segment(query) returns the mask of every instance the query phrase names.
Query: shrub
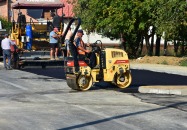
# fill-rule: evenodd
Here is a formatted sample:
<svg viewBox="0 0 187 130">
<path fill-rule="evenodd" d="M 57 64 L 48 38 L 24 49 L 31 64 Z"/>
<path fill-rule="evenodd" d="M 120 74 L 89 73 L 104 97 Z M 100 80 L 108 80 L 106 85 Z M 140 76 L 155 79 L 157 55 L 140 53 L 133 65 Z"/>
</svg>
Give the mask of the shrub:
<svg viewBox="0 0 187 130">
<path fill-rule="evenodd" d="M 185 60 L 180 61 L 180 66 L 187 66 L 187 59 L 183 59 Z"/>
<path fill-rule="evenodd" d="M 7 30 L 8 32 L 10 30 L 12 25 L 11 22 L 7 22 L 9 21 L 5 18 L 1 16 L 0 15 L 0 20 L 2 24 L 2 28 Z"/>
</svg>

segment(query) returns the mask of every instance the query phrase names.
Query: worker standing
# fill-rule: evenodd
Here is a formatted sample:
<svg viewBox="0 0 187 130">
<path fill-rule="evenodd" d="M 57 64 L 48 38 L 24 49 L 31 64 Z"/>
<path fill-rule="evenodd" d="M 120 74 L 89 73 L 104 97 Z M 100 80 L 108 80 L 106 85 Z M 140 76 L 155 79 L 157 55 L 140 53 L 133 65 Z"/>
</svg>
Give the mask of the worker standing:
<svg viewBox="0 0 187 130">
<path fill-rule="evenodd" d="M 50 59 L 52 60 L 56 60 L 54 59 L 58 60 L 59 59 L 58 56 L 58 47 L 59 49 L 58 44 L 58 39 L 59 39 L 61 35 L 56 34 L 58 33 L 58 28 L 56 27 L 52 30 L 54 31 L 51 31 L 49 36 L 50 42 L 50 48 L 51 46 L 50 55 Z"/>
<path fill-rule="evenodd" d="M 4 68 L 9 70 L 12 69 L 11 64 L 11 45 L 15 45 L 15 43 L 11 41 L 8 37 L 10 35 L 6 34 L 5 33 L 4 38 L 1 43 L 1 47 L 3 51 L 3 56 Z M 6 59 L 8 59 L 8 64 L 6 63 Z"/>
</svg>

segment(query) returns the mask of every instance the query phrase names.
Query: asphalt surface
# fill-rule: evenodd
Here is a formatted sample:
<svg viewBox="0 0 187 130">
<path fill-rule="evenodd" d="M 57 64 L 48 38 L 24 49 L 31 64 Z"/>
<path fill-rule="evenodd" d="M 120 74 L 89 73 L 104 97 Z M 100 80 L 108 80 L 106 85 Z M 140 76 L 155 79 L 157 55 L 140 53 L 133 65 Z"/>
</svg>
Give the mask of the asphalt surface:
<svg viewBox="0 0 187 130">
<path fill-rule="evenodd" d="M 137 87 L 134 89 L 132 89 L 132 91 L 136 91 L 137 88 L 139 93 L 147 93 L 166 94 L 185 95 L 187 95 L 187 79 L 186 81 L 187 75 L 187 67 L 175 66 L 168 65 L 148 64 L 131 64 L 131 66 L 133 81 L 131 85 L 131 89 L 133 87 Z M 39 75 L 43 75 L 50 76 L 56 78 L 61 78 L 65 79 L 65 77 L 64 72 L 58 73 L 43 72 L 47 70 L 43 70 L 38 71 L 38 69 L 26 69 L 28 68 L 22 70 L 27 71 L 32 71 L 32 73 L 36 73 Z M 1 68 L 3 64 L 1 62 L 0 64 Z M 107 87 L 111 85 L 106 85 Z M 102 87 L 105 86 L 104 84 Z"/>
<path fill-rule="evenodd" d="M 124 89 L 120 89 L 104 82 L 96 84 L 87 92 L 81 92 L 73 91 L 67 86 L 63 68 L 53 68 L 41 69 L 41 67 L 37 68 L 25 68 L 21 70 L 3 70 L 1 66 L 0 71 L 0 118 L 0 129 L 4 130 L 8 130 L 12 129 L 17 130 L 59 130 L 71 130 L 75 129 L 88 130 L 106 130 L 113 129 L 120 130 L 124 129 L 133 130 L 148 130 L 152 129 L 157 130 L 182 130 L 187 129 L 186 121 L 187 103 L 187 98 L 183 95 L 175 95 L 140 93 L 137 90 L 143 85 L 157 85 L 167 86 L 173 84 L 176 86 L 186 84 L 186 76 L 149 71 L 150 70 L 142 70 L 132 69 L 133 82 L 129 88 Z M 159 78 L 154 78 L 155 76 Z"/>
<path fill-rule="evenodd" d="M 187 100 L 186 96 L 170 95 L 144 94 L 136 92 L 132 92 L 136 87 L 131 86 L 131 87 L 123 90 L 105 83 L 95 84 L 91 90 L 84 92 L 73 91 L 68 87 L 64 78 L 64 73 L 63 68 L 49 68 L 45 69 L 37 68 L 26 68 L 22 70 L 12 70 L 8 71 L 0 69 L 0 119 L 0 129 L 5 130 L 13 129 L 14 130 L 72 130 L 76 129 L 87 130 L 108 130 L 110 129 L 121 130 L 125 129 L 130 130 L 148 130 L 152 129 L 157 130 L 182 130 L 187 129 L 186 120 L 186 109 Z M 140 71 L 132 70 L 134 77 L 134 81 L 131 85 L 137 85 L 136 78 L 140 78 L 144 70 Z M 148 75 L 156 73 L 148 71 Z M 142 84 L 144 84 L 142 79 Z"/>
</svg>

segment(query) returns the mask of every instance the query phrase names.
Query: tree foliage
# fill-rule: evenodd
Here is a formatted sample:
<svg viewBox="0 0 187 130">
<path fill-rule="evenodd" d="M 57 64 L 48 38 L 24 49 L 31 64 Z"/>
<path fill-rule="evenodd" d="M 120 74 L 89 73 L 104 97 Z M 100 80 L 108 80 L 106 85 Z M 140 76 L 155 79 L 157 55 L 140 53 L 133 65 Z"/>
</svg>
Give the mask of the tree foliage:
<svg viewBox="0 0 187 130">
<path fill-rule="evenodd" d="M 186 36 L 181 31 L 187 32 L 183 29 L 186 29 L 186 19 L 187 21 L 186 9 L 187 5 L 185 0 L 77 0 L 73 0 L 74 8 L 74 12 L 76 16 L 81 17 L 83 22 L 82 27 L 89 32 L 97 31 L 103 35 L 108 37 L 112 39 L 121 39 L 125 50 L 132 54 L 136 55 L 142 43 L 142 38 L 144 38 L 146 42 L 147 49 L 152 51 L 151 48 L 150 38 L 155 35 L 162 36 L 168 39 L 177 40 L 181 39 L 186 40 Z M 152 30 L 149 28 L 152 27 Z"/>
<path fill-rule="evenodd" d="M 5 18 L 0 16 L 0 20 L 2 24 L 2 28 L 8 30 L 8 32 L 11 28 L 11 22 L 7 22 L 9 21 Z"/>
</svg>

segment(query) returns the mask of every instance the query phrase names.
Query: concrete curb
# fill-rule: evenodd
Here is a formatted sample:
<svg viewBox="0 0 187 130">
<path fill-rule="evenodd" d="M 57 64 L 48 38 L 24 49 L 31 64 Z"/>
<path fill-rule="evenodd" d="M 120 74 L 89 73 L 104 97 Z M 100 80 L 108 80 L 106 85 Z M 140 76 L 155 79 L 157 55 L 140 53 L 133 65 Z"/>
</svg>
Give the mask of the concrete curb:
<svg viewBox="0 0 187 130">
<path fill-rule="evenodd" d="M 133 63 L 131 64 L 129 65 L 131 65 L 131 69 L 148 70 L 156 72 L 166 73 L 171 74 L 175 74 L 185 76 L 187 76 L 187 67 L 177 66 L 168 65 L 152 64 L 145 64 L 139 63 L 141 64 Z M 187 86 L 162 86 L 158 85 L 160 86 L 139 86 L 138 91 L 141 93 L 149 93 L 162 94 L 166 94 L 183 95 L 187 95 Z"/>
<path fill-rule="evenodd" d="M 138 89 L 139 92 L 142 93 L 150 93 L 163 94 L 167 94 L 182 95 L 187 95 L 187 86 L 140 86 Z"/>
</svg>

